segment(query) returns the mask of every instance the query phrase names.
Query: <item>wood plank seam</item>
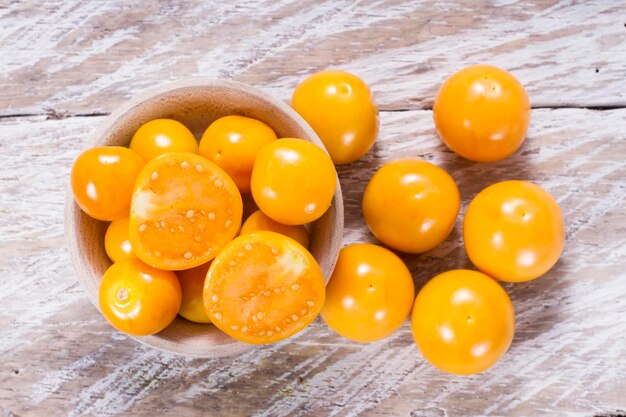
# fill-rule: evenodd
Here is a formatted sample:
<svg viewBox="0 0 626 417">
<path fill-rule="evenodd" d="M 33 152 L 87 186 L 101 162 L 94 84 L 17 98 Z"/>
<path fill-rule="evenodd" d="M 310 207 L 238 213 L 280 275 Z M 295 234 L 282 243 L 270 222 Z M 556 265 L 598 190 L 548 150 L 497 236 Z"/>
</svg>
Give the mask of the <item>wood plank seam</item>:
<svg viewBox="0 0 626 417">
<path fill-rule="evenodd" d="M 17 119 L 22 118 L 46 116 L 47 120 L 59 120 L 78 117 L 98 117 L 109 116 L 111 112 L 90 112 L 80 113 L 60 111 L 51 109 L 46 112 L 20 113 L 10 114 L 0 114 L 0 122 L 4 119 Z M 594 106 L 572 105 L 533 105 L 530 110 L 545 109 L 575 109 L 601 111 L 617 110 L 626 108 L 626 105 L 602 105 Z M 415 111 L 432 111 L 432 106 L 425 106 L 416 108 L 410 108 L 378 109 L 382 113 L 406 112 Z"/>
</svg>

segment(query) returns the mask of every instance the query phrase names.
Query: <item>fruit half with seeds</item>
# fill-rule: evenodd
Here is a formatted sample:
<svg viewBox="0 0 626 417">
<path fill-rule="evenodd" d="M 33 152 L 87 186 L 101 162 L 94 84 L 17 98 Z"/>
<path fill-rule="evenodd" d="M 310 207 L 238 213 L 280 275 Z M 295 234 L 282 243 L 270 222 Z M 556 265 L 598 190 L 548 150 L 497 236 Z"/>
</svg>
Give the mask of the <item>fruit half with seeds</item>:
<svg viewBox="0 0 626 417">
<path fill-rule="evenodd" d="M 206 312 L 212 321 L 218 328 L 234 338 L 244 342 L 256 344 L 273 343 L 291 336 L 302 329 L 315 319 L 324 303 L 325 287 L 323 275 L 317 262 L 305 248 L 294 240 L 283 235 L 267 231 L 261 231 L 240 236 L 228 244 L 213 261 L 206 278 L 203 295 Z"/>
<path fill-rule="evenodd" d="M 241 224 L 243 207 L 241 196 L 234 182 L 222 169 L 205 158 L 191 153 L 167 153 L 150 161 L 139 174 L 136 182 L 131 205 L 129 236 L 135 255 L 150 266 L 166 270 L 179 270 L 188 269 L 210 261 L 237 233 Z"/>
</svg>

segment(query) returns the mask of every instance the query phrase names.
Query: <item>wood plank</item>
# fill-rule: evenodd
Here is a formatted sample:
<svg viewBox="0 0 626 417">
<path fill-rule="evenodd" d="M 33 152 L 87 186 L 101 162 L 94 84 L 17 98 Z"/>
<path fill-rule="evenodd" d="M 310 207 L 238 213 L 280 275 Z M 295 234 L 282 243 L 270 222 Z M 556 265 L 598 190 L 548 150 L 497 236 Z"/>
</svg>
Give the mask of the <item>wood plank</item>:
<svg viewBox="0 0 626 417">
<path fill-rule="evenodd" d="M 319 319 L 293 339 L 272 346 L 262 347 L 235 358 L 215 360 L 190 359 L 160 353 L 142 346 L 113 330 L 92 307 L 76 281 L 63 244 L 62 207 L 70 165 L 101 117 L 73 117 L 61 120 L 47 120 L 43 117 L 24 117 L 0 120 L 0 147 L 5 158 L 0 180 L 0 303 L 5 307 L 0 310 L 0 416 L 123 415 L 151 416 L 164 413 L 179 415 L 245 416 L 255 413 L 261 416 L 352 416 L 537 415 L 589 416 L 626 409 L 626 301 L 626 277 L 622 264 L 626 251 L 626 160 L 626 135 L 618 128 L 626 123 L 626 110 L 541 109 L 533 111 L 529 138 L 519 152 L 503 162 L 482 165 L 464 161 L 441 145 L 434 132 L 431 111 L 381 112 L 381 134 L 374 150 L 360 161 L 340 169 L 346 208 L 345 242 L 374 241 L 363 222 L 358 206 L 368 177 L 384 162 L 401 157 L 421 157 L 448 169 L 459 185 L 464 207 L 479 190 L 495 181 L 515 178 L 536 181 L 554 194 L 563 210 L 567 225 L 567 242 L 563 258 L 549 274 L 534 282 L 504 285 L 515 303 L 518 330 L 511 350 L 495 367 L 482 375 L 459 377 L 443 374 L 426 364 L 413 344 L 408 323 L 387 340 L 362 346 L 333 335 Z M 463 253 L 459 222 L 451 235 L 439 248 L 420 256 L 404 256 L 419 289 L 429 277 L 448 269 L 471 266 Z"/>
<path fill-rule="evenodd" d="M 470 63 L 490 63 L 509 69 L 527 86 L 533 106 L 622 106 L 626 104 L 626 30 L 624 19 L 626 3 L 618 0 L 600 0 L 570 3 L 547 0 L 538 2 L 473 0 L 469 2 L 393 0 L 356 2 L 352 0 L 297 1 L 293 0 L 249 0 L 233 2 L 190 2 L 176 5 L 164 0 L 133 6 L 122 0 L 96 2 L 87 0 L 62 2 L 48 1 L 13 2 L 0 8 L 0 92 L 0 115 L 58 113 L 69 112 L 73 114 L 107 113 L 145 87 L 184 77 L 221 77 L 255 84 L 286 100 L 297 83 L 310 73 L 329 67 L 347 69 L 363 77 L 371 86 L 382 109 L 429 108 L 442 81 L 453 72 Z"/>
</svg>

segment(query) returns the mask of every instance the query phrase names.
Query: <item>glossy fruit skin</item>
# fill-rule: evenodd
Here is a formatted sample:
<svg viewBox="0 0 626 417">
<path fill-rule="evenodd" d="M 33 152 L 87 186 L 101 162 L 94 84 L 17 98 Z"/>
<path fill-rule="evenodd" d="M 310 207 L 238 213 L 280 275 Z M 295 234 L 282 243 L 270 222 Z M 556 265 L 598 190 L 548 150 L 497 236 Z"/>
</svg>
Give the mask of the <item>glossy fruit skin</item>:
<svg viewBox="0 0 626 417">
<path fill-rule="evenodd" d="M 336 189 L 337 175 L 333 164 L 330 158 L 321 148 L 306 140 L 294 138 L 278 139 L 263 147 L 259 152 L 253 168 L 251 183 L 252 195 L 257 205 L 267 216 L 280 223 L 287 225 L 298 225 L 312 222 L 322 216 L 329 207 Z"/>
<path fill-rule="evenodd" d="M 530 116 L 530 104 L 526 93 L 521 83 L 512 74 L 496 67 L 485 65 L 477 65 L 464 68 L 447 79 L 441 88 L 434 103 L 433 112 L 436 129 L 443 142 L 452 150 L 467 159 L 478 162 L 489 162 L 501 160 L 514 153 L 521 145 L 527 133 Z"/>
<path fill-rule="evenodd" d="M 371 244 L 352 244 L 341 249 L 335 268 L 326 289 L 326 301 L 320 314 L 329 327 L 342 336 L 354 341 L 363 342 L 371 342 L 385 338 L 399 328 L 409 315 L 415 296 L 413 279 L 410 272 L 402 260 L 390 250 Z"/>
<path fill-rule="evenodd" d="M 477 268 L 491 277 L 510 282 L 520 282 L 534 279 L 544 274 L 556 264 L 564 248 L 565 230 L 562 214 L 558 204 L 549 193 L 533 183 L 522 181 L 505 181 L 491 185 L 480 192 L 468 206 L 463 223 L 463 235 L 467 255 Z"/>
<path fill-rule="evenodd" d="M 255 159 L 260 149 L 267 144 L 277 139 L 275 132 L 266 124 L 258 120 L 241 116 L 231 115 L 215 120 L 207 129 L 200 140 L 199 154 L 214 162 L 227 172 L 242 193 L 250 192 L 250 180 Z"/>
<path fill-rule="evenodd" d="M 104 316 L 112 326 L 120 331 L 131 335 L 140 336 L 155 334 L 167 327 L 176 317 L 181 303 L 181 288 L 175 273 L 153 268 L 134 258 L 118 261 L 107 269 L 100 284 L 99 293 L 99 305 Z"/>
<path fill-rule="evenodd" d="M 319 136 L 335 164 L 347 164 L 360 158 L 367 153 L 374 143 L 378 132 L 378 110 L 367 84 L 358 77 L 345 71 L 329 70 L 313 74 L 300 83 L 295 90 L 292 97 L 292 106 L 309 124 Z"/>
<path fill-rule="evenodd" d="M 129 145 L 129 148 L 135 151 L 147 162 L 167 152 L 183 152 L 198 153 L 198 143 L 194 135 L 184 124 L 172 119 L 154 119 L 140 126 L 133 136 Z"/>
<path fill-rule="evenodd" d="M 257 210 L 249 216 L 243 224 L 240 231 L 240 235 L 252 233 L 259 231 L 270 231 L 278 233 L 294 239 L 304 247 L 308 249 L 309 245 L 309 235 L 304 225 L 284 225 L 273 220 L 266 215 L 261 210 Z"/>
<path fill-rule="evenodd" d="M 181 286 L 182 294 L 182 302 L 180 307 L 179 314 L 184 318 L 195 323 L 206 324 L 211 322 L 204 309 L 203 294 L 204 283 L 211 261 L 202 265 L 189 269 L 175 272 L 178 278 Z"/>
<path fill-rule="evenodd" d="M 171 270 L 182 270 L 192 268 L 210 261 L 238 232 L 241 224 L 243 207 L 241 196 L 235 184 L 225 172 L 211 161 L 199 155 L 190 153 L 166 153 L 150 161 L 138 176 L 132 201 L 130 214 L 129 237 L 136 256 L 147 264 L 160 269 Z"/>
<path fill-rule="evenodd" d="M 362 204 L 363 215 L 368 226 L 374 235 L 387 246 L 406 253 L 421 253 L 431 250 L 444 241 L 454 226 L 460 207 L 460 197 L 458 189 L 452 177 L 442 169 L 430 163 L 417 159 L 400 159 L 386 164 L 378 170 L 370 180 L 364 193 Z"/>
<path fill-rule="evenodd" d="M 144 165 L 144 161 L 136 152 L 124 147 L 110 146 L 112 147 L 95 147 L 84 152 L 75 160 L 71 173 L 71 184 L 74 197 L 77 204 L 88 215 L 96 219 L 104 221 L 112 221 L 128 215 L 132 193 L 136 178 Z"/>
<path fill-rule="evenodd" d="M 109 258 L 113 263 L 124 259 L 136 257 L 133 252 L 131 243 L 129 239 L 129 235 L 128 231 L 129 227 L 129 217 L 128 216 L 118 219 L 110 223 L 105 234 L 105 250 Z"/>
<path fill-rule="evenodd" d="M 297 242 L 283 235 L 268 231 L 260 231 L 252 234 L 241 235 L 228 244 L 213 261 L 206 278 L 203 296 L 207 314 L 215 326 L 235 339 L 248 343 L 257 344 L 273 343 L 291 336 L 299 331 L 315 319 L 324 303 L 325 292 L 324 279 L 320 268 L 313 256 Z"/>
<path fill-rule="evenodd" d="M 509 297 L 502 287 L 494 280 L 480 272 L 468 270 L 452 270 L 435 276 L 421 289 L 416 298 L 412 314 L 412 329 L 414 340 L 426 360 L 439 369 L 454 374 L 471 374 L 483 372 L 497 362 L 508 349 L 513 339 L 515 323 L 514 310 Z"/>
</svg>

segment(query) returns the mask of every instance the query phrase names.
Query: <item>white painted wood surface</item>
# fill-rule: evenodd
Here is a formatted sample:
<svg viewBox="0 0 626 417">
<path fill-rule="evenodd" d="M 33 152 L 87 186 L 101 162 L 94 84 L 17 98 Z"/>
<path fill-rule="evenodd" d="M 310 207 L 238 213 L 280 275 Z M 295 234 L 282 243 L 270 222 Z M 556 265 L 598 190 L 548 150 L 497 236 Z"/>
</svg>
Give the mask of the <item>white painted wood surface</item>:
<svg viewBox="0 0 626 417">
<path fill-rule="evenodd" d="M 626 413 L 626 166 L 626 4 L 618 1 L 556 2 L 476 1 L 457 6 L 455 2 L 370 1 L 282 1 L 148 3 L 136 8 L 123 1 L 0 2 L 0 116 L 0 256 L 0 416 L 112 416 L 117 415 L 312 416 L 522 416 L 537 415 L 588 416 Z M 158 353 L 114 331 L 93 308 L 77 282 L 65 249 L 62 225 L 64 195 L 71 164 L 103 116 L 79 116 L 108 113 L 144 87 L 190 75 L 219 76 L 250 82 L 286 100 L 297 81 L 312 71 L 332 66 L 351 70 L 369 81 L 382 108 L 379 143 L 364 159 L 339 170 L 346 204 L 345 243 L 374 240 L 364 225 L 358 205 L 368 177 L 386 161 L 405 156 L 420 156 L 447 169 L 459 184 L 464 207 L 479 190 L 494 181 L 514 178 L 534 180 L 552 192 L 561 205 L 568 226 L 564 257 L 550 273 L 534 282 L 506 285 L 517 312 L 517 333 L 511 349 L 495 367 L 480 375 L 462 378 L 443 374 L 426 364 L 413 344 L 408 323 L 387 340 L 364 346 L 338 338 L 319 320 L 293 339 L 228 359 L 200 360 Z M 534 107 L 529 136 L 522 149 L 506 161 L 482 166 L 462 160 L 439 144 L 428 108 L 441 81 L 453 71 L 470 62 L 488 62 L 511 70 L 526 84 Z M 443 270 L 471 266 L 463 253 L 459 222 L 449 239 L 436 250 L 422 256 L 405 256 L 419 288 L 430 277 Z M 585 107 L 612 107 L 597 111 Z"/>
<path fill-rule="evenodd" d="M 87 114 L 112 111 L 119 102 L 132 97 L 140 89 L 185 76 L 219 77 L 254 83 L 281 97 L 289 97 L 296 83 L 313 71 L 331 66 L 355 71 L 370 84 L 382 109 L 403 109 L 430 106 L 439 85 L 451 71 L 471 63 L 486 62 L 512 70 L 527 87 L 533 106 L 605 106 L 626 104 L 626 40 L 626 14 L 622 0 L 561 1 L 470 0 L 460 5 L 454 0 L 425 1 L 283 0 L 144 2 L 139 8 L 122 1 L 31 1 L 12 3 L 0 9 L 0 43 L 3 53 L 0 62 L 0 85 L 4 104 L 0 115 L 50 112 Z"/>
</svg>

